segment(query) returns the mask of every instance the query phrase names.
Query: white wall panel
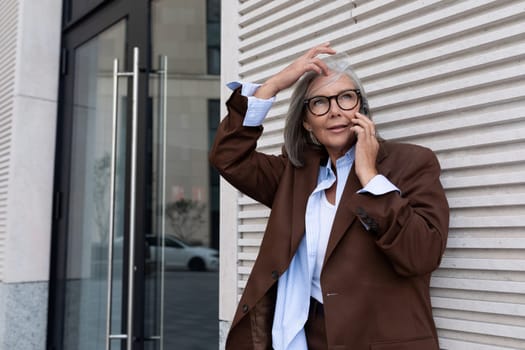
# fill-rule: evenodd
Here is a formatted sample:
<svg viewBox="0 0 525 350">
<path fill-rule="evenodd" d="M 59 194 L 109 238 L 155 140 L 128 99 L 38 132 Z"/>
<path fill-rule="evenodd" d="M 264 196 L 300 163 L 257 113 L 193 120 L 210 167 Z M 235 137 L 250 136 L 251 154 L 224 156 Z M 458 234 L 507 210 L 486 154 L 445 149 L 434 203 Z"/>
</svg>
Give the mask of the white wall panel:
<svg viewBox="0 0 525 350">
<path fill-rule="evenodd" d="M 14 98 L 15 64 L 17 44 L 18 16 L 18 2 L 15 0 L 5 0 L 0 3 L 0 281 L 4 280 L 4 270 L 6 255 L 7 223 L 7 205 L 8 199 L 9 169 L 11 151 L 13 112 Z"/>
<path fill-rule="evenodd" d="M 315 44 L 330 41 L 336 50 L 346 52 L 367 90 L 374 119 L 382 136 L 387 139 L 420 144 L 431 148 L 436 152 L 443 170 L 442 179 L 451 207 L 450 237 L 442 265 L 434 274 L 431 285 L 434 314 L 443 349 L 525 349 L 525 151 L 525 0 L 427 0 L 397 1 L 393 0 L 277 1 L 252 0 L 236 2 L 232 0 L 223 5 L 225 9 L 237 8 L 237 31 L 230 34 L 235 42 L 236 76 L 227 76 L 225 80 L 263 81 L 280 70 L 294 58 Z M 269 209 L 240 194 L 237 201 L 238 262 L 236 294 L 240 296 L 257 254 Z M 279 154 L 283 140 L 282 132 L 290 91 L 283 91 L 267 118 L 259 150 Z"/>
</svg>

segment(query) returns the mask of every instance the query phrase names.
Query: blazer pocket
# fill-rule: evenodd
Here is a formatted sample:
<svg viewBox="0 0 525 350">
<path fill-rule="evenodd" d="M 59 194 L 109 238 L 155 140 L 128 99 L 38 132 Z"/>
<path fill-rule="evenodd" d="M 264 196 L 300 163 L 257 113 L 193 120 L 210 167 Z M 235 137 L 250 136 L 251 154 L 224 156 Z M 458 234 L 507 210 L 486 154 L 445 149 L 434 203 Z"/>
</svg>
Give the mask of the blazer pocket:
<svg viewBox="0 0 525 350">
<path fill-rule="evenodd" d="M 421 338 L 405 340 L 386 342 L 381 342 L 373 343 L 369 346 L 371 350 L 439 350 L 438 343 L 434 337 L 424 337 L 426 338 Z"/>
</svg>

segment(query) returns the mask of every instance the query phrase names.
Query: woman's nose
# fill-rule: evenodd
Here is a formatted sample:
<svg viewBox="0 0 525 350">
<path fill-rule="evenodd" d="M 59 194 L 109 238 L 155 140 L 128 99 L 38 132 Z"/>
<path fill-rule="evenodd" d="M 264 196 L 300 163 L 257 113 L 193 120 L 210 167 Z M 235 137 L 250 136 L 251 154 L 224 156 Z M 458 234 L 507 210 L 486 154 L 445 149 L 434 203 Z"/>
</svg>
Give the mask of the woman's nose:
<svg viewBox="0 0 525 350">
<path fill-rule="evenodd" d="M 336 98 L 338 97 L 334 96 L 330 98 L 330 102 L 329 117 L 334 116 L 340 116 L 342 111 L 338 104 Z"/>
</svg>

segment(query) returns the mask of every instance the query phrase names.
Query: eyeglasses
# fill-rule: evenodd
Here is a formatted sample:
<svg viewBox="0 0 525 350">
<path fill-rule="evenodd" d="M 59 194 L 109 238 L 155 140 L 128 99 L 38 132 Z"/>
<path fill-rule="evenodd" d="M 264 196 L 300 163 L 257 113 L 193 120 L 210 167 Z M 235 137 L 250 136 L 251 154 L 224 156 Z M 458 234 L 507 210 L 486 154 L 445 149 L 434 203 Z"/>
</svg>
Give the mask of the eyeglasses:
<svg viewBox="0 0 525 350">
<path fill-rule="evenodd" d="M 350 110 L 356 107 L 361 98 L 361 94 L 359 89 L 349 89 L 344 91 L 343 91 L 336 95 L 328 96 L 315 96 L 304 100 L 304 103 L 312 114 L 316 116 L 321 116 L 327 114 L 331 107 L 331 101 L 334 97 L 337 104 L 340 109 L 345 110 Z"/>
</svg>

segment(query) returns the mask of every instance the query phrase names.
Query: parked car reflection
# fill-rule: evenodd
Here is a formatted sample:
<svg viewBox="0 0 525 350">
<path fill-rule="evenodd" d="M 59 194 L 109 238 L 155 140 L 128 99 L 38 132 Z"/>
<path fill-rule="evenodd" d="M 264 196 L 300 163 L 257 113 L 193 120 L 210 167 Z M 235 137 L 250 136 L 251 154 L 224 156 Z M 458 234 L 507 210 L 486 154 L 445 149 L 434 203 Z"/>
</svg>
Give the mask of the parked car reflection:
<svg viewBox="0 0 525 350">
<path fill-rule="evenodd" d="M 194 271 L 218 270 L 219 264 L 219 254 L 218 250 L 201 246 L 193 246 L 183 241 L 172 236 L 165 236 L 165 266 L 169 269 L 188 269 Z M 147 236 L 146 239 L 149 249 L 149 261 L 159 264 L 161 260 L 162 244 L 161 238 L 157 236 Z"/>
</svg>

